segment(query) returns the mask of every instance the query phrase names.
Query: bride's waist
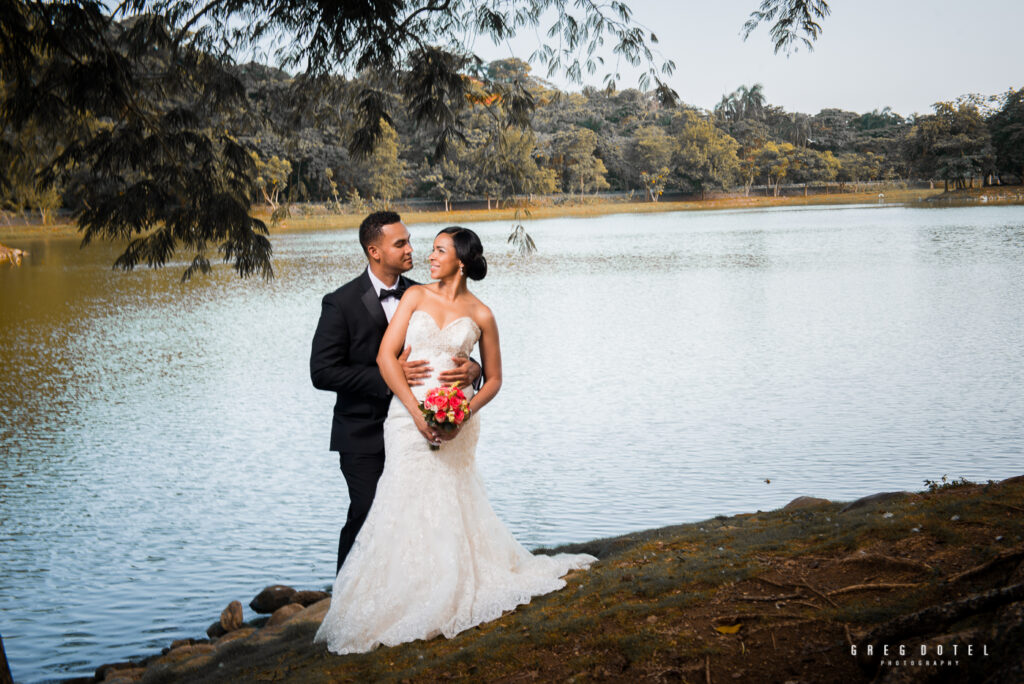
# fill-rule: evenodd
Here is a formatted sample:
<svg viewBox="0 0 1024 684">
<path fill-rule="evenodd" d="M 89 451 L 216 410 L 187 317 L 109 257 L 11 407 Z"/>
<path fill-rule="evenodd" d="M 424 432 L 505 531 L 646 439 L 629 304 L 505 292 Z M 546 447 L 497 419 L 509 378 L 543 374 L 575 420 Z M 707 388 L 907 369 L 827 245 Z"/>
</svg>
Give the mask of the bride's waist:
<svg viewBox="0 0 1024 684">
<path fill-rule="evenodd" d="M 439 378 L 440 374 L 455 367 L 455 363 L 450 356 L 440 355 L 431 355 L 417 359 L 410 355 L 409 361 L 421 360 L 426 361 L 428 366 L 432 369 L 430 375 L 420 380 L 420 384 L 411 387 L 418 402 L 422 402 L 431 389 L 444 386 L 450 386 L 455 383 L 444 383 Z M 473 390 L 471 386 L 466 386 L 460 383 L 459 387 L 468 400 L 472 396 Z"/>
</svg>

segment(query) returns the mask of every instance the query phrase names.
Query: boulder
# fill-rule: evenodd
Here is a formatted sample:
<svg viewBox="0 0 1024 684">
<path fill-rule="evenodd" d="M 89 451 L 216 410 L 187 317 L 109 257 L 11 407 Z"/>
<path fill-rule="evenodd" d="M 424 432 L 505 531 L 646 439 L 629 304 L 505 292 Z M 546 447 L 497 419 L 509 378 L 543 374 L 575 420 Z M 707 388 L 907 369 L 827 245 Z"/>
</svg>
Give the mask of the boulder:
<svg viewBox="0 0 1024 684">
<path fill-rule="evenodd" d="M 104 684 L 134 684 L 141 681 L 147 669 L 140 667 L 132 667 L 134 668 L 121 669 L 113 671 L 107 679 L 103 680 Z"/>
<path fill-rule="evenodd" d="M 291 599 L 296 592 L 294 588 L 282 585 L 272 585 L 264 588 L 250 603 L 250 607 L 254 612 L 262 614 L 271 614 L 279 608 L 292 602 Z"/>
<path fill-rule="evenodd" d="M 793 510 L 818 506 L 831 503 L 830 501 L 826 499 L 806 496 L 801 496 L 792 500 L 784 506 L 782 510 Z"/>
<path fill-rule="evenodd" d="M 300 603 L 293 603 L 282 607 L 276 610 L 264 626 L 271 627 L 285 622 L 297 613 L 301 612 L 304 608 Z"/>
<path fill-rule="evenodd" d="M 325 617 L 330 605 L 330 598 L 326 598 L 304 609 L 292 617 L 289 621 L 290 625 L 305 623 L 309 623 L 319 625 Z"/>
<path fill-rule="evenodd" d="M 215 647 L 209 644 L 197 644 L 195 645 L 184 645 L 177 648 L 173 649 L 165 655 L 155 660 L 153 664 L 166 665 L 182 662 L 193 658 L 194 656 L 212 652 Z"/>
<path fill-rule="evenodd" d="M 873 505 L 887 503 L 904 497 L 910 495 L 910 492 L 904 491 L 897 491 L 895 492 L 884 492 L 866 496 L 852 502 L 843 507 L 839 512 L 844 513 Z"/>
<path fill-rule="evenodd" d="M 94 674 L 95 680 L 98 682 L 102 682 L 106 680 L 106 678 L 113 676 L 115 671 L 128 669 L 137 668 L 139 664 L 131 662 L 126 661 L 120 662 L 104 664 L 98 667 Z"/>
<path fill-rule="evenodd" d="M 217 640 L 215 645 L 218 649 L 228 643 L 247 638 L 256 632 L 255 628 L 243 627 L 226 634 Z"/>
<path fill-rule="evenodd" d="M 225 632 L 231 632 L 240 628 L 243 623 L 243 619 L 242 606 L 240 602 L 236 600 L 231 602 L 224 610 L 221 614 L 220 619 L 220 623 Z"/>
<path fill-rule="evenodd" d="M 211 639 L 216 639 L 222 636 L 227 633 L 219 620 L 212 624 L 207 628 L 206 633 Z"/>
<path fill-rule="evenodd" d="M 299 604 L 303 607 L 307 607 L 331 596 L 327 592 L 321 591 L 303 590 L 305 591 L 299 591 L 292 595 L 289 602 L 293 604 Z"/>
</svg>

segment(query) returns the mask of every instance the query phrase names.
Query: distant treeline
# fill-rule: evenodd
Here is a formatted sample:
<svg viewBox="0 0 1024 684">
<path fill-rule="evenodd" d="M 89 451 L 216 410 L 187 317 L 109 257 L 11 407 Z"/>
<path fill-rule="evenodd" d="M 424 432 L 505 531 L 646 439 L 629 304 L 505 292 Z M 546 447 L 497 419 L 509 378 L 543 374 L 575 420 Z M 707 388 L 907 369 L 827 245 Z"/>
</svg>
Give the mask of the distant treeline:
<svg viewBox="0 0 1024 684">
<path fill-rule="evenodd" d="M 581 195 L 600 191 L 633 192 L 655 202 L 664 193 L 702 193 L 714 190 L 748 191 L 756 184 L 778 190 L 780 185 L 798 183 L 935 180 L 952 189 L 984 183 L 1017 184 L 1024 178 L 1024 88 L 992 97 L 968 96 L 934 105 L 934 113 L 905 117 L 886 108 L 862 114 L 830 108 L 809 116 L 769 104 L 759 83 L 727 95 L 709 112 L 633 89 L 614 91 L 587 87 L 578 93 L 564 93 L 530 74 L 527 63 L 512 59 L 491 62 L 486 69 L 492 81 L 524 84 L 535 105 L 530 129 L 508 126 L 501 96 L 479 87 L 462 113 L 461 134 L 453 134 L 447 150 L 438 153 L 435 131 L 424 132 L 397 106 L 369 156 L 356 156 L 347 143 L 356 124 L 337 97 L 325 96 L 324 83 L 293 78 L 281 70 L 253 63 L 232 67 L 245 86 L 249 111 L 236 113 L 225 132 L 250 149 L 257 171 L 252 190 L 254 198 L 282 212 L 292 202 L 322 202 L 332 211 L 358 210 L 404 198 L 433 198 L 445 204 L 465 200 L 497 201 L 558 193 Z M 80 188 L 93 181 L 84 169 L 40 191 L 36 175 L 59 149 L 59 134 L 29 131 L 15 136 L 4 130 L 0 156 L 11 182 L 0 190 L 0 210 L 12 213 L 38 212 L 45 221 L 55 209 L 80 207 Z M 360 88 L 359 80 L 336 79 L 329 85 L 335 92 Z M 407 95 L 392 93 L 397 102 Z"/>
</svg>

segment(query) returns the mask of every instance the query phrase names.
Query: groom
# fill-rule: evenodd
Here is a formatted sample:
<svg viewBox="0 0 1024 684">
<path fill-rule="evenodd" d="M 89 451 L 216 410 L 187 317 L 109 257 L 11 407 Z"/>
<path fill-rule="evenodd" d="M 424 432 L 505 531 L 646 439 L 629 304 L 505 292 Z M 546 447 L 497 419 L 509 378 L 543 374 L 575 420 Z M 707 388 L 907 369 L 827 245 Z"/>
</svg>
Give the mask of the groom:
<svg viewBox="0 0 1024 684">
<path fill-rule="evenodd" d="M 384 465 L 383 423 L 387 414 L 392 394 L 379 373 L 376 358 L 382 337 L 404 291 L 416 283 L 402 275 L 413 267 L 409 232 L 395 212 L 374 212 L 364 219 L 359 230 L 359 240 L 368 261 L 367 269 L 354 279 L 323 298 L 321 315 L 313 338 L 310 365 L 311 381 L 316 388 L 337 393 L 329 449 L 339 452 L 341 469 L 349 490 L 350 504 L 345 524 L 340 533 L 337 565 L 340 569 L 370 509 Z M 441 383 L 471 384 L 480 377 L 480 367 L 474 360 L 455 358 L 456 367 L 437 376 Z M 410 348 L 406 347 L 400 358 L 409 385 L 418 385 L 433 372 L 425 360 L 408 362 Z"/>
</svg>

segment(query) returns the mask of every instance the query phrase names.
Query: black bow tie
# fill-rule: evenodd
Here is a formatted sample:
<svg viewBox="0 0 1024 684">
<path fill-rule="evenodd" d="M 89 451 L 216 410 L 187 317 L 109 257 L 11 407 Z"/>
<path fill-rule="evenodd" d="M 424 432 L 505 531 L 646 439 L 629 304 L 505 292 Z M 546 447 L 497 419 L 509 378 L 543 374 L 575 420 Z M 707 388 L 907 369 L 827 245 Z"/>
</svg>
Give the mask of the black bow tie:
<svg viewBox="0 0 1024 684">
<path fill-rule="evenodd" d="M 404 290 L 400 288 L 395 289 L 381 289 L 379 296 L 380 302 L 388 298 L 392 297 L 397 299 L 401 299 Z"/>
</svg>

